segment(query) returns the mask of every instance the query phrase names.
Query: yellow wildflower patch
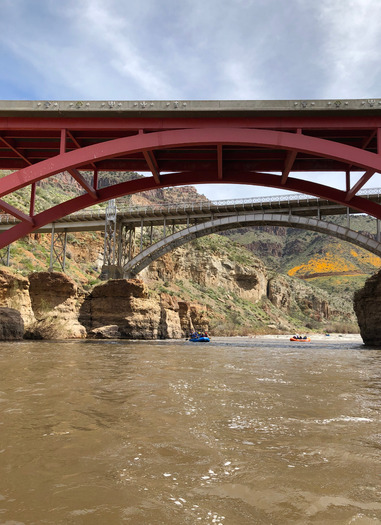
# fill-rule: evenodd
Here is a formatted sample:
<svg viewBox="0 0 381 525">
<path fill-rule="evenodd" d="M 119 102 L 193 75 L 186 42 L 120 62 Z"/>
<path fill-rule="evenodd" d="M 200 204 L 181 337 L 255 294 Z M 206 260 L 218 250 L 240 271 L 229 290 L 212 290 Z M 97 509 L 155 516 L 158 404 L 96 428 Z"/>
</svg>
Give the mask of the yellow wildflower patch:
<svg viewBox="0 0 381 525">
<path fill-rule="evenodd" d="M 288 275 L 293 276 L 305 276 L 317 274 L 329 274 L 331 275 L 336 273 L 341 274 L 348 272 L 355 272 L 358 270 L 357 266 L 340 256 L 327 252 L 324 256 L 317 258 L 313 258 L 308 261 L 308 263 L 297 266 L 288 271 Z"/>
</svg>

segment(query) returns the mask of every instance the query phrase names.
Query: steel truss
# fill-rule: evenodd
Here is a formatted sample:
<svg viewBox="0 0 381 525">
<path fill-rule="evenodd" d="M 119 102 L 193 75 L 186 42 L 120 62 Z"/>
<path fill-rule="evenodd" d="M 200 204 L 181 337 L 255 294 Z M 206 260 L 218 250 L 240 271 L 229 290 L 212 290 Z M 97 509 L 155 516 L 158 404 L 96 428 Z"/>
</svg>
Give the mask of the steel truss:
<svg viewBox="0 0 381 525">
<path fill-rule="evenodd" d="M 67 239 L 67 231 L 61 232 L 56 232 L 55 229 L 54 223 L 52 224 L 51 241 L 50 258 L 49 271 L 53 272 L 56 268 L 58 264 L 59 271 L 65 272 L 66 261 Z"/>
</svg>

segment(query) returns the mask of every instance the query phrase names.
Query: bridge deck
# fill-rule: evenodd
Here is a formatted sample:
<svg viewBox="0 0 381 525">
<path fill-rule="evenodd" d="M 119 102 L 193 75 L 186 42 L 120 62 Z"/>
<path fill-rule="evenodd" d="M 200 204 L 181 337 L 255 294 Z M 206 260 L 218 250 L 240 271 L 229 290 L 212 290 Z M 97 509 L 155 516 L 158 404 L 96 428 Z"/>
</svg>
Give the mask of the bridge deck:
<svg viewBox="0 0 381 525">
<path fill-rule="evenodd" d="M 199 128 L 248 128 L 302 133 L 307 136 L 332 141 L 373 152 L 377 151 L 377 129 L 381 124 L 381 99 L 371 100 L 322 100 L 246 101 L 33 101 L 0 101 L 0 169 L 16 170 L 55 157 L 62 152 L 62 130 L 65 130 L 65 148 L 66 152 L 116 139 L 135 135 L 142 132 L 147 133 Z M 287 151 L 281 148 L 246 147 L 225 145 L 223 153 L 224 167 L 234 166 L 234 170 L 283 172 L 287 158 Z M 155 163 L 162 172 L 176 172 L 186 170 L 209 170 L 217 165 L 215 145 L 199 147 L 184 146 L 173 149 L 164 148 L 155 153 Z M 97 171 L 151 171 L 143 152 L 135 152 L 97 161 L 96 165 Z M 299 152 L 292 164 L 292 171 L 345 171 L 349 165 L 338 160 Z M 80 167 L 85 170 L 94 170 L 94 164 L 90 162 Z M 352 165 L 352 171 L 362 170 L 358 166 Z"/>
<path fill-rule="evenodd" d="M 208 220 L 212 217 L 216 218 L 242 214 L 247 212 L 280 213 L 291 214 L 302 217 L 330 216 L 347 214 L 348 208 L 336 203 L 302 194 L 294 194 L 246 199 L 237 199 L 214 201 L 199 201 L 184 203 L 165 203 L 147 206 L 119 206 L 117 210 L 117 219 L 122 223 L 131 227 L 140 227 L 143 221 L 145 226 L 152 224 L 156 226 L 162 225 L 165 220 L 168 224 L 187 224 L 189 220 L 194 221 Z M 105 227 L 105 218 L 106 210 L 97 208 L 84 210 L 67 216 L 58 220 L 54 224 L 55 231 L 83 232 L 88 231 L 103 231 Z M 373 188 L 359 191 L 359 194 L 374 202 L 381 203 L 381 188 Z M 0 232 L 4 231 L 19 222 L 15 217 L 5 214 L 0 214 Z M 38 232 L 49 232 L 53 229 L 51 223 L 39 229 Z M 355 214 L 357 211 L 348 209 L 351 213 Z"/>
</svg>

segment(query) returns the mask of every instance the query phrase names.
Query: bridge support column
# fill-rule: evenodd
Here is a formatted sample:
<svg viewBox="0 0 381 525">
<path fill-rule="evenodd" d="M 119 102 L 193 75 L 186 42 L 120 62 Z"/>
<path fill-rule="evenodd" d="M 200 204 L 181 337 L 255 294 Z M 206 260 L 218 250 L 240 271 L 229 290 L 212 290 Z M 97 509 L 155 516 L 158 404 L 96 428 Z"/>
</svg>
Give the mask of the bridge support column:
<svg viewBox="0 0 381 525">
<path fill-rule="evenodd" d="M 117 264 L 112 267 L 107 268 L 113 275 L 113 277 L 105 277 L 108 278 L 123 278 L 127 277 L 123 274 L 123 268 L 136 254 L 136 249 L 135 245 L 136 233 L 135 227 L 131 227 L 119 222 L 117 230 Z"/>
<path fill-rule="evenodd" d="M 61 232 L 55 232 L 55 226 L 53 222 L 52 226 L 51 239 L 50 261 L 49 268 L 49 272 L 53 272 L 55 268 L 55 264 L 58 263 L 63 273 L 65 272 L 66 257 L 67 237 L 67 231 Z"/>
<path fill-rule="evenodd" d="M 378 218 L 376 223 L 377 225 L 377 241 L 379 242 L 381 241 L 380 226 L 380 221 Z"/>
<path fill-rule="evenodd" d="M 121 268 L 116 263 L 116 243 L 117 213 L 116 202 L 114 198 L 108 202 L 106 210 L 105 224 L 104 245 L 104 259 L 100 277 L 101 280 L 105 280 L 115 278 L 121 278 L 123 273 Z"/>
</svg>

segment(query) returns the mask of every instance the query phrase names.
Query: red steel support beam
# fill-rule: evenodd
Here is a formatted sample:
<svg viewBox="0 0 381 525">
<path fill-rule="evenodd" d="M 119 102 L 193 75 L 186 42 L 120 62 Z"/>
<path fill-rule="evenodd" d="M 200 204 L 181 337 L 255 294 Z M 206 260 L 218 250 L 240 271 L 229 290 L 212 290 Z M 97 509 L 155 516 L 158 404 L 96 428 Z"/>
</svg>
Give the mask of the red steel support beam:
<svg viewBox="0 0 381 525">
<path fill-rule="evenodd" d="M 94 131 L 135 131 L 141 129 L 148 129 L 152 131 L 162 129 L 211 128 L 225 127 L 238 128 L 243 127 L 250 128 L 288 130 L 297 128 L 315 130 L 328 129 L 344 130 L 349 128 L 355 130 L 374 130 L 381 117 L 372 115 L 364 115 L 353 117 L 335 114 L 334 116 L 319 116 L 303 115 L 299 113 L 291 116 L 238 116 L 225 118 L 209 116 L 198 118 L 191 116 L 169 116 L 161 118 L 150 116 L 132 116 L 115 118 L 115 115 L 89 118 L 85 116 L 76 118 L 58 116 L 28 117 L 0 117 L 0 129 L 9 130 L 32 130 L 36 132 L 40 130 L 59 130 L 63 128 L 72 132 L 87 130 Z"/>
<path fill-rule="evenodd" d="M 95 168 L 94 170 L 93 179 L 93 187 L 95 191 L 98 189 L 98 169 Z"/>
<path fill-rule="evenodd" d="M 284 185 L 286 182 L 293 165 L 297 155 L 298 151 L 294 150 L 295 151 L 288 151 L 285 162 L 282 174 L 281 180 L 281 184 Z M 297 134 L 301 134 L 301 130 L 299 127 L 297 130 Z"/>
<path fill-rule="evenodd" d="M 64 154 L 66 151 L 66 140 L 67 138 L 66 129 L 61 129 L 60 140 L 60 154 Z"/>
<path fill-rule="evenodd" d="M 19 157 L 25 161 L 28 165 L 32 165 L 32 162 L 28 161 L 30 160 L 24 156 L 14 145 L 14 141 L 10 139 L 6 139 L 0 135 L 0 140 Z"/>
<path fill-rule="evenodd" d="M 154 154 L 152 150 L 142 150 L 143 155 L 146 162 L 154 178 L 155 181 L 159 186 L 160 182 L 160 171 Z M 144 130 L 140 128 L 138 134 L 141 136 L 145 135 L 144 134 Z"/>
<path fill-rule="evenodd" d="M 90 161 L 108 159 L 122 155 L 131 155 L 139 152 L 175 148 L 183 146 L 191 147 L 217 144 L 231 144 L 243 147 L 250 146 L 281 149 L 301 152 L 340 161 L 342 163 L 355 165 L 368 171 L 372 170 L 381 172 L 381 156 L 368 151 L 344 144 L 301 134 L 269 130 L 224 128 L 214 128 L 212 129 L 196 129 L 174 130 L 134 135 L 111 140 L 100 144 L 95 144 L 48 159 L 5 177 L 0 182 L 0 196 L 8 193 L 32 183 L 68 169 L 88 165 Z"/>
<path fill-rule="evenodd" d="M 218 180 L 222 180 L 223 178 L 223 157 L 222 146 L 223 145 L 219 144 L 217 146 L 217 170 Z"/>
<path fill-rule="evenodd" d="M 34 213 L 35 204 L 36 188 L 36 183 L 32 183 L 31 188 L 30 207 L 29 213 L 30 217 L 33 217 Z"/>
<path fill-rule="evenodd" d="M 375 171 L 375 170 L 371 169 L 366 172 L 365 173 L 349 191 L 347 191 L 345 199 L 346 202 L 349 202 L 353 197 L 368 181 L 374 175 Z"/>
<path fill-rule="evenodd" d="M 74 179 L 91 195 L 94 200 L 97 200 L 97 196 L 96 189 L 90 186 L 77 169 L 71 168 L 67 170 Z M 61 130 L 60 153 L 62 154 L 66 152 L 66 144 L 67 130 L 63 129 Z"/>
<path fill-rule="evenodd" d="M 349 167 L 346 171 L 346 192 L 348 193 L 350 190 L 350 176 L 351 174 L 350 169 Z"/>
<path fill-rule="evenodd" d="M 67 130 L 67 134 L 68 136 L 74 144 L 78 149 L 82 147 L 81 146 L 71 131 Z"/>
<path fill-rule="evenodd" d="M 374 174 L 377 170 L 368 169 L 363 175 L 351 189 L 347 192 L 345 202 L 349 202 L 353 197 L 370 179 Z M 379 156 L 381 153 L 381 128 L 377 128 L 377 152 Z"/>
<path fill-rule="evenodd" d="M 160 173 L 158 165 L 155 157 L 153 152 L 151 151 L 143 151 L 143 154 L 147 164 L 150 170 L 151 171 L 155 181 L 159 186 L 160 183 Z"/>
<path fill-rule="evenodd" d="M 67 170 L 70 174 L 86 191 L 94 200 L 98 199 L 97 191 L 86 181 L 77 169 L 73 168 L 68 168 Z"/>
<path fill-rule="evenodd" d="M 71 140 L 75 145 L 77 148 L 81 148 L 81 146 L 77 139 L 74 136 L 69 130 L 66 130 L 66 134 Z M 95 171 L 96 167 L 95 164 L 91 163 L 90 164 Z"/>
<path fill-rule="evenodd" d="M 22 211 L 16 208 L 2 200 L 0 200 L 0 208 L 7 213 L 15 217 L 21 221 L 28 224 L 29 226 L 33 226 L 34 223 L 33 218 L 27 215 Z"/>
</svg>

